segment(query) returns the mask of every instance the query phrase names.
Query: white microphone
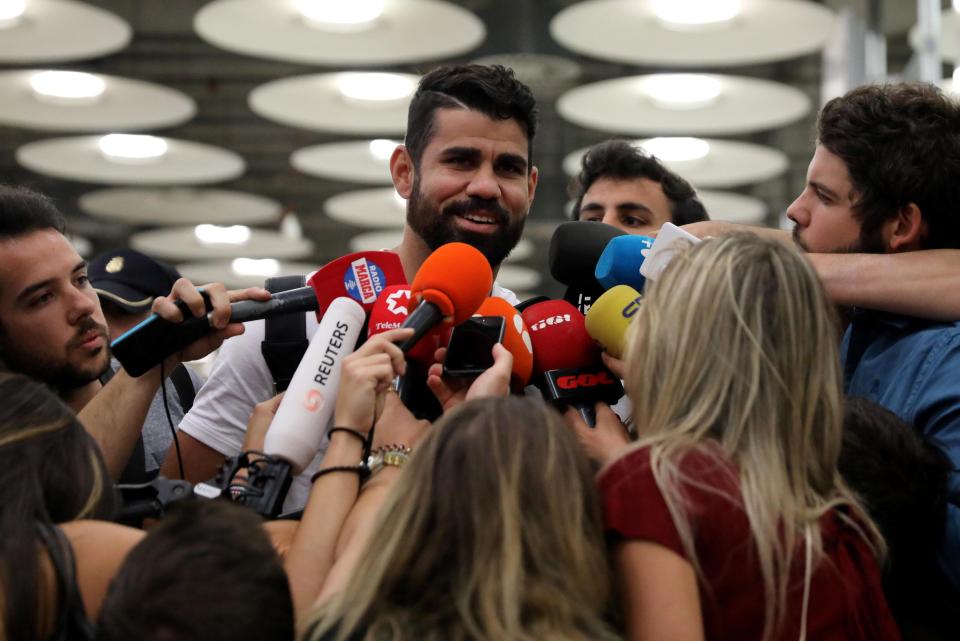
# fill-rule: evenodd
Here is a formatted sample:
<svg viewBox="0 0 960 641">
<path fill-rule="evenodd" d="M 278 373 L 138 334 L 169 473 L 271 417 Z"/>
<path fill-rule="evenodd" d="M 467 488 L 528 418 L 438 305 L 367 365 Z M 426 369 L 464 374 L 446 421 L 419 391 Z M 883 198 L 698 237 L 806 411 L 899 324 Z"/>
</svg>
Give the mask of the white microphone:
<svg viewBox="0 0 960 641">
<path fill-rule="evenodd" d="M 289 461 L 294 475 L 299 474 L 310 462 L 319 450 L 337 398 L 343 359 L 354 351 L 365 317 L 363 307 L 352 298 L 340 297 L 333 300 L 325 312 L 321 322 L 297 368 L 281 402 L 265 439 L 264 450 L 266 454 Z"/>
</svg>

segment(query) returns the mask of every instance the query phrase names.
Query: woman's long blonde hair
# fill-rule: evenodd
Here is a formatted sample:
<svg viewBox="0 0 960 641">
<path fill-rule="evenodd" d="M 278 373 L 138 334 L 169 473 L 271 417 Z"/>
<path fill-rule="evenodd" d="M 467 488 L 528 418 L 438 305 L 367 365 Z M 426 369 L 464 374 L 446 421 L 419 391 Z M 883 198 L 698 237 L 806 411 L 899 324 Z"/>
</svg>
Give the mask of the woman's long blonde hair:
<svg viewBox="0 0 960 641">
<path fill-rule="evenodd" d="M 603 536 L 601 512 L 591 467 L 572 434 L 555 411 L 538 400 L 510 397 L 468 402 L 436 423 L 410 460 L 383 508 L 366 550 L 347 586 L 320 610 L 306 638 L 318 639 L 335 629 L 338 641 L 366 628 L 366 639 L 406 641 L 458 641 L 495 639 L 499 641 L 590 640 L 613 638 L 603 619 L 612 589 Z"/>
<path fill-rule="evenodd" d="M 653 282 L 631 331 L 627 358 L 627 388 L 633 404 L 640 446 L 651 446 L 651 466 L 695 569 L 700 573 L 681 487 L 697 480 L 684 477 L 676 464 L 685 451 L 714 442 L 738 469 L 740 489 L 763 576 L 766 599 L 764 638 L 769 638 L 783 620 L 790 569 L 799 546 L 808 536 L 814 563 L 822 557 L 822 543 L 817 521 L 824 513 L 841 504 L 851 505 L 876 552 L 882 554 L 883 540 L 837 472 L 843 416 L 843 399 L 837 342 L 838 331 L 831 306 L 811 265 L 793 247 L 744 233 L 710 239 L 677 255 L 658 281 Z"/>
</svg>

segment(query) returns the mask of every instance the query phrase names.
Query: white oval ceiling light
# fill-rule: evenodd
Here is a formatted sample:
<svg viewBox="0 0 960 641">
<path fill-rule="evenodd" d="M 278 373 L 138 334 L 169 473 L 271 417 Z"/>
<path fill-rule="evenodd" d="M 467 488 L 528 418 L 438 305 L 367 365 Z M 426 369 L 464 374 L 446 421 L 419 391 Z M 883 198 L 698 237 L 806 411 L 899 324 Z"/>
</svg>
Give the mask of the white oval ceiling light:
<svg viewBox="0 0 960 641">
<path fill-rule="evenodd" d="M 166 140 L 156 136 L 133 134 L 107 134 L 99 139 L 98 144 L 100 150 L 107 159 L 115 162 L 126 163 L 141 163 L 154 161 L 166 154 L 168 147 Z"/>
<path fill-rule="evenodd" d="M 721 19 L 733 13 L 728 0 L 658 0 L 655 4 L 648 0 L 581 0 L 567 3 L 550 21 L 550 34 L 560 45 L 579 54 L 632 66 L 672 69 L 681 68 L 695 69 L 739 66 L 791 59 L 821 51 L 835 31 L 838 14 L 827 6 L 841 3 L 812 2 L 808 0 L 740 0 L 741 11 L 728 20 Z M 696 12 L 686 12 L 692 3 L 698 5 Z"/>
<path fill-rule="evenodd" d="M 703 139 L 691 137 L 658 137 L 641 141 L 640 146 L 650 154 L 663 161 L 670 162 L 686 162 L 698 160 L 707 156 L 710 151 L 710 144 Z"/>
<path fill-rule="evenodd" d="M 639 137 L 672 136 L 708 136 L 741 134 L 781 127 L 803 117 L 811 108 L 810 98 L 802 91 L 788 85 L 747 77 L 711 74 L 706 76 L 695 76 L 707 80 L 700 86 L 682 85 L 675 87 L 659 79 L 653 81 L 655 99 L 648 94 L 650 76 L 636 76 L 610 79 L 576 87 L 560 96 L 556 104 L 557 113 L 565 120 L 584 127 L 613 133 L 618 136 L 635 135 Z M 720 88 L 719 98 L 707 100 Z M 684 78 L 683 74 L 667 76 Z"/>
<path fill-rule="evenodd" d="M 74 71 L 48 70 L 35 73 L 30 77 L 30 84 L 37 98 L 41 100 L 61 104 L 87 105 L 96 102 L 105 91 L 106 83 L 103 78 L 93 74 Z"/>
<path fill-rule="evenodd" d="M 204 4 L 194 17 L 194 28 L 198 35 L 212 45 L 242 54 L 297 63 L 335 68 L 370 68 L 429 62 L 462 56 L 482 43 L 486 33 L 484 22 L 472 12 L 457 5 L 462 4 L 440 0 L 213 0 Z"/>
<path fill-rule="evenodd" d="M 396 141 L 387 139 L 375 139 L 369 142 L 369 150 L 372 157 L 377 160 L 382 161 L 389 161 L 395 149 L 400 143 Z"/>
<path fill-rule="evenodd" d="M 202 224 L 195 227 L 195 236 L 202 244 L 221 244 L 242 245 L 247 243 L 250 239 L 251 235 L 251 231 L 249 227 L 242 225 L 223 226 L 208 224 Z"/>
<path fill-rule="evenodd" d="M 347 2 L 340 0 L 297 0 L 297 9 L 311 27 L 334 32 L 348 33 L 361 31 L 371 28 L 382 15 L 384 8 L 384 0 L 351 0 Z"/>
<path fill-rule="evenodd" d="M 640 81 L 641 91 L 656 104 L 665 108 L 674 109 L 695 109 L 707 106 L 716 100 L 722 92 L 722 83 L 717 77 L 701 74 L 653 74 L 643 77 Z"/>
<path fill-rule="evenodd" d="M 649 138 L 631 142 L 655 155 L 663 164 L 683 177 L 696 188 L 728 188 L 758 183 L 780 176 L 788 170 L 788 157 L 780 150 L 751 143 L 717 139 Z M 567 155 L 563 162 L 564 173 L 569 176 L 577 176 L 581 170 L 582 160 L 589 148 L 580 148 Z M 706 143 L 707 155 L 695 158 L 705 147 L 699 143 Z"/>
<path fill-rule="evenodd" d="M 231 268 L 234 273 L 239 276 L 256 276 L 266 278 L 278 275 L 280 271 L 280 262 L 273 258 L 256 259 L 241 257 L 231 261 Z"/>
<path fill-rule="evenodd" d="M 680 29 L 701 28 L 725 23 L 735 18 L 741 12 L 741 0 L 651 0 L 651 7 L 655 15 L 667 26 Z"/>
<path fill-rule="evenodd" d="M 374 72 L 346 72 L 338 75 L 337 84 L 341 94 L 346 100 L 362 103 L 387 103 L 402 100 L 412 95 L 416 85 L 408 75 Z"/>
<path fill-rule="evenodd" d="M 10 28 L 16 25 L 25 11 L 26 7 L 26 0 L 0 0 L 0 29 Z"/>
</svg>

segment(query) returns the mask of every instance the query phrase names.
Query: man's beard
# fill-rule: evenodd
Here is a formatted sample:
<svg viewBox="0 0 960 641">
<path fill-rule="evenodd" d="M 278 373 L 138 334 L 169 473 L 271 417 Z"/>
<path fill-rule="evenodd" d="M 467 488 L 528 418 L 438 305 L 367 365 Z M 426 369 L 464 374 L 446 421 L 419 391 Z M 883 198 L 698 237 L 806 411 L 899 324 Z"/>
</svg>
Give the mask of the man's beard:
<svg viewBox="0 0 960 641">
<path fill-rule="evenodd" d="M 815 253 L 831 253 L 835 254 L 848 253 L 885 253 L 885 249 L 881 232 L 878 230 L 871 232 L 861 229 L 861 233 L 855 242 L 837 247 L 825 252 L 812 252 Z M 799 230 L 799 226 L 794 226 L 792 233 L 792 237 L 795 243 L 806 253 L 812 253 L 809 248 L 800 237 Z"/>
<path fill-rule="evenodd" d="M 420 191 L 419 178 L 414 183 L 412 193 L 407 204 L 407 223 L 424 241 L 432 251 L 449 242 L 464 242 L 479 250 L 493 267 L 499 266 L 521 239 L 526 216 L 514 221 L 509 212 L 494 199 L 483 199 L 471 197 L 467 200 L 455 201 L 439 211 L 433 204 L 426 201 Z M 457 228 L 454 218 L 472 212 L 482 212 L 496 216 L 497 230 L 491 233 L 478 233 Z"/>
<path fill-rule="evenodd" d="M 109 348 L 106 327 L 88 317 L 80 321 L 77 334 L 66 346 L 67 352 L 80 345 L 82 335 L 94 329 L 100 330 L 104 339 L 104 346 L 96 357 L 92 358 L 87 367 L 80 367 L 70 363 L 66 356 L 61 360 L 41 355 L 24 344 L 15 345 L 0 333 L 0 342 L 2 363 L 0 369 L 5 368 L 9 371 L 20 373 L 42 382 L 60 391 L 70 391 L 84 386 L 97 379 L 105 373 L 110 366 Z M 101 358 L 103 362 L 102 366 L 98 365 L 96 358 Z"/>
</svg>

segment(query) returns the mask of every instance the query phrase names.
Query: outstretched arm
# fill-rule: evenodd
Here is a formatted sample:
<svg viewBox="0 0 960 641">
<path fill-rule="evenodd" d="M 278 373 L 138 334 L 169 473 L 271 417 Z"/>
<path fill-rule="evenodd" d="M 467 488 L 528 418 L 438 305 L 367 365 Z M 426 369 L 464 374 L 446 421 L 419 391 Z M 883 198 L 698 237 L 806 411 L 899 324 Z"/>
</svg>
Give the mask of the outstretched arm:
<svg viewBox="0 0 960 641">
<path fill-rule="evenodd" d="M 216 330 L 192 343 L 157 367 L 137 378 L 129 376 L 122 368 L 78 414 L 78 418 L 100 447 L 112 478 L 117 479 L 125 467 L 140 434 L 148 408 L 161 383 L 161 368 L 164 376 L 169 374 L 179 363 L 203 357 L 218 347 L 226 338 L 243 332 L 243 326 L 238 323 L 229 324 L 230 302 L 250 298 L 262 300 L 270 297 L 267 292 L 259 288 L 228 292 L 222 284 L 204 285 L 213 305 L 212 322 Z M 183 320 L 181 312 L 172 301 L 183 300 L 196 316 L 206 313 L 203 300 L 195 287 L 185 279 L 180 279 L 175 284 L 169 297 L 158 297 L 154 302 L 153 311 L 165 319 L 177 322 Z"/>
<path fill-rule="evenodd" d="M 394 378 L 403 373 L 405 366 L 404 353 L 393 343 L 411 335 L 413 330 L 399 329 L 382 333 L 370 339 L 358 350 L 344 359 L 341 374 L 340 387 L 335 407 L 334 425 L 355 430 L 357 434 L 341 431 L 333 432 L 320 468 L 321 472 L 335 467 L 354 468 L 361 463 L 365 438 L 377 417 L 377 409 Z M 337 544 L 345 522 L 356 502 L 359 492 L 359 474 L 345 470 L 318 475 L 313 485 L 304 513 L 285 557 L 285 564 L 298 620 L 303 620 L 315 602 L 336 558 Z"/>
<path fill-rule="evenodd" d="M 811 253 L 807 255 L 821 279 L 831 300 L 838 305 L 859 307 L 935 320 L 952 321 L 960 319 L 960 250 L 941 249 L 882 254 L 848 253 Z M 704 221 L 683 226 L 685 230 L 701 238 L 741 231 L 749 231 L 787 243 L 793 243 L 787 231 L 714 221 Z"/>
<path fill-rule="evenodd" d="M 839 305 L 859 307 L 936 320 L 952 321 L 960 319 L 960 250 L 923 250 L 891 254 L 812 254 L 808 255 L 832 300 Z"/>
</svg>

